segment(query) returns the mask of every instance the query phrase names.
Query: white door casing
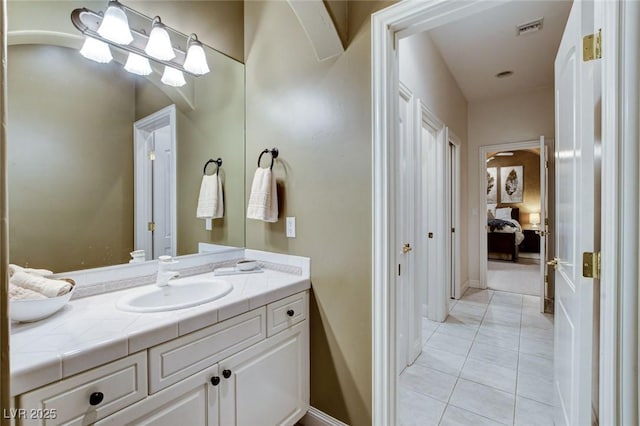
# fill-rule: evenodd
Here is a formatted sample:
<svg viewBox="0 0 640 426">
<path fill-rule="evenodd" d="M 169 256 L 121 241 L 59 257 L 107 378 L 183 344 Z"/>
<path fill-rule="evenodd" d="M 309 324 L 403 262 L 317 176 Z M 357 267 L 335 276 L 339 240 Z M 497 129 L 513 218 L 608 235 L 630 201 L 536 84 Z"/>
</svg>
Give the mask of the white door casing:
<svg viewBox="0 0 640 426">
<path fill-rule="evenodd" d="M 547 253 L 548 229 L 547 213 L 548 181 L 548 168 L 547 153 L 544 136 L 540 136 L 540 211 L 540 224 L 539 226 L 540 232 L 539 236 L 540 240 L 540 280 L 539 284 L 540 312 L 544 314 L 545 306 L 546 286 L 547 264 Z"/>
<path fill-rule="evenodd" d="M 448 222 L 446 226 L 446 230 L 450 236 L 447 240 L 448 245 L 447 250 L 449 259 L 447 259 L 447 267 L 449 271 L 449 277 L 446 282 L 451 283 L 448 287 L 447 298 L 461 298 L 460 267 L 460 190 L 460 139 L 449 129 L 447 129 L 448 139 L 447 159 L 446 162 L 448 168 L 446 174 L 447 181 L 446 185 L 447 201 L 447 206 L 446 215 Z"/>
<path fill-rule="evenodd" d="M 555 274 L 554 371 L 554 390 L 557 400 L 555 422 L 559 425 L 583 425 L 592 423 L 591 393 L 593 384 L 592 378 L 593 318 L 593 279 L 582 277 L 582 252 L 594 251 L 594 109 L 592 63 L 582 61 L 582 25 L 588 25 L 589 13 L 583 13 L 583 2 L 574 2 L 555 61 L 555 111 L 556 117 L 555 158 L 556 182 L 555 223 L 556 234 L 554 238 L 557 267 Z"/>
</svg>

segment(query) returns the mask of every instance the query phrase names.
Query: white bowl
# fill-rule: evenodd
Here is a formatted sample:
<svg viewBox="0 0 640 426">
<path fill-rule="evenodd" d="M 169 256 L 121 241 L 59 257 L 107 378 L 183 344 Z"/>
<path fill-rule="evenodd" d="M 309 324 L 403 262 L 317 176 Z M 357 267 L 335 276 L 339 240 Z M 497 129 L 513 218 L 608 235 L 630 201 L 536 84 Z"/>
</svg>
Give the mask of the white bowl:
<svg viewBox="0 0 640 426">
<path fill-rule="evenodd" d="M 238 270 L 243 271 L 250 271 L 256 269 L 258 266 L 258 262 L 254 260 L 242 260 L 237 262 L 236 267 Z"/>
<path fill-rule="evenodd" d="M 57 297 L 42 299 L 10 300 L 10 317 L 12 321 L 23 322 L 31 322 L 43 319 L 52 315 L 64 307 L 68 302 L 72 296 L 75 286 L 72 286 L 72 289 L 67 294 Z"/>
</svg>

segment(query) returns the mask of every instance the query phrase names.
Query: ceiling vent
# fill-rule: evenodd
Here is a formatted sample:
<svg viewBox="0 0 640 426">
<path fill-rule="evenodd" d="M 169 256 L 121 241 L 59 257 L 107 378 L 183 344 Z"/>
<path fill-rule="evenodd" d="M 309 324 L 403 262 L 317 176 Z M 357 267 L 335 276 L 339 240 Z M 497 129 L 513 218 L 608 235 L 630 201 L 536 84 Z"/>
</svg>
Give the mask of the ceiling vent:
<svg viewBox="0 0 640 426">
<path fill-rule="evenodd" d="M 523 35 L 530 34 L 538 31 L 543 28 L 543 19 L 542 17 L 535 20 L 516 26 L 516 32 L 518 36 Z"/>
</svg>

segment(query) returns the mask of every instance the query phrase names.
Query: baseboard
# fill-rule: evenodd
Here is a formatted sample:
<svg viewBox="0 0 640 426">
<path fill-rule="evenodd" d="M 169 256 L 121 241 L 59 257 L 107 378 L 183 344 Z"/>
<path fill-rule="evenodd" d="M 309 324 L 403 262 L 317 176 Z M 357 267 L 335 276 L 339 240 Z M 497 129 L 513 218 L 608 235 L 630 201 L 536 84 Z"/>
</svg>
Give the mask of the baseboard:
<svg viewBox="0 0 640 426">
<path fill-rule="evenodd" d="M 304 426 L 348 426 L 348 425 L 311 406 L 305 416 L 298 422 Z"/>
<path fill-rule="evenodd" d="M 467 283 L 468 283 L 468 287 L 475 288 L 481 288 L 481 285 L 479 280 L 468 280 Z"/>
<path fill-rule="evenodd" d="M 465 293 L 469 287 L 469 282 L 467 279 L 462 285 L 460 289 L 460 293 L 458 298 L 462 298 L 462 297 Z"/>
</svg>

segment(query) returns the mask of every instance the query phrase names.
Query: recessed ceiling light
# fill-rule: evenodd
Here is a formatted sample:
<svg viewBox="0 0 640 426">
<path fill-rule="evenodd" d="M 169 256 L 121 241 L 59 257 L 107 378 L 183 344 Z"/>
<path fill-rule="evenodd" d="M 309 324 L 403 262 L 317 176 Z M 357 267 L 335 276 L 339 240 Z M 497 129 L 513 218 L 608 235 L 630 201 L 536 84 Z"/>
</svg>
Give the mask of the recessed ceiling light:
<svg viewBox="0 0 640 426">
<path fill-rule="evenodd" d="M 515 154 L 512 152 L 499 152 L 494 155 L 498 156 L 512 156 Z"/>
<path fill-rule="evenodd" d="M 510 70 L 506 70 L 501 72 L 500 72 L 495 75 L 496 78 L 503 78 L 508 77 L 514 74 L 514 72 Z"/>
</svg>

